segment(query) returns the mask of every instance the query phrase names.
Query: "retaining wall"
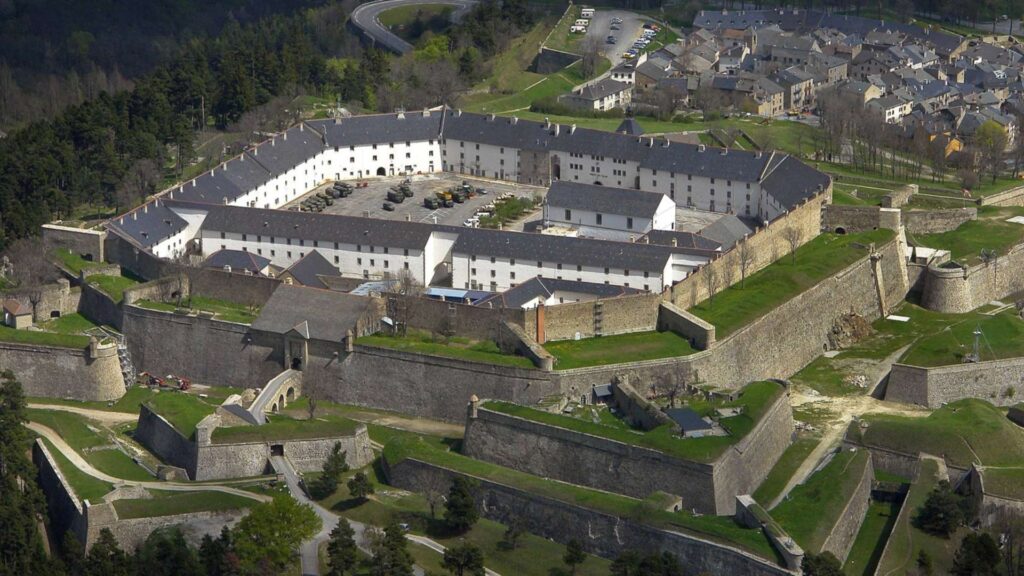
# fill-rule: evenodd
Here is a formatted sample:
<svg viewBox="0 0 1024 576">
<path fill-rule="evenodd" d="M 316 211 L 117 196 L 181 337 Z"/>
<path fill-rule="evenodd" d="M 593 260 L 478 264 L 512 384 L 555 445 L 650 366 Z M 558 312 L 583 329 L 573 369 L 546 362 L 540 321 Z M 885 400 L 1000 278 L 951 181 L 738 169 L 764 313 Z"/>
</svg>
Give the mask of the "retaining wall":
<svg viewBox="0 0 1024 576">
<path fill-rule="evenodd" d="M 43 224 L 40 229 L 43 242 L 47 249 L 60 248 L 68 249 L 74 253 L 84 256 L 91 256 L 92 261 L 99 262 L 104 261 L 104 241 L 107 235 L 106 231 L 70 227 L 54 224 Z"/>
<path fill-rule="evenodd" d="M 664 297 L 657 293 L 643 293 L 610 299 L 560 304 L 556 306 L 547 306 L 524 311 L 523 324 L 525 332 L 542 344 L 548 341 L 566 340 L 575 339 L 578 333 L 580 338 L 589 338 L 598 335 L 595 320 L 600 309 L 600 335 L 610 335 L 635 332 L 652 331 L 658 327 L 659 307 Z"/>
<path fill-rule="evenodd" d="M 987 263 L 975 265 L 965 269 L 960 267 L 946 268 L 930 264 L 926 273 L 922 295 L 922 304 L 925 308 L 946 313 L 965 313 L 975 309 L 993 300 L 998 300 L 1024 290 L 1024 243 L 1013 247 L 1007 254 Z"/>
<path fill-rule="evenodd" d="M 822 552 L 829 551 L 844 563 L 864 521 L 870 504 L 871 490 L 874 480 L 874 469 L 870 454 L 864 467 L 858 484 L 837 522 L 832 528 L 822 547 Z"/>
<path fill-rule="evenodd" d="M 1006 191 L 994 194 L 982 198 L 977 202 L 983 206 L 989 205 L 1004 206 L 1024 206 L 1024 187 L 1017 187 Z"/>
<path fill-rule="evenodd" d="M 794 428 L 787 394 L 781 394 L 750 433 L 712 462 L 689 461 L 656 450 L 513 416 L 481 407 L 468 419 L 463 446 L 465 455 L 533 474 L 643 499 L 656 491 L 682 496 L 682 507 L 701 513 L 732 515 L 735 511 L 735 495 L 753 492 L 789 444 Z"/>
<path fill-rule="evenodd" d="M 738 549 L 677 531 L 663 530 L 629 519 L 591 510 L 487 480 L 477 478 L 479 486 L 476 492 L 477 505 L 483 517 L 507 524 L 516 521 L 523 522 L 528 531 L 563 544 L 576 539 L 587 552 L 611 559 L 626 550 L 648 553 L 668 552 L 677 556 L 686 576 L 706 574 L 741 574 L 745 576 L 777 576 L 794 574 L 771 561 Z M 413 459 L 406 459 L 393 466 L 387 466 L 389 482 L 398 487 L 413 491 L 429 485 L 447 485 L 461 473 Z"/>
<path fill-rule="evenodd" d="M 107 401 L 119 399 L 125 392 L 125 385 L 115 345 L 104 345 L 95 347 L 71 348 L 7 342 L 0 342 L 0 366 L 11 369 L 22 384 L 26 396 L 34 396 L 91 401 Z"/>
<path fill-rule="evenodd" d="M 930 210 L 910 210 L 903 213 L 904 225 L 908 234 L 929 234 L 946 232 L 957 228 L 964 223 L 977 218 L 977 207 L 967 207 L 965 208 Z"/>
<path fill-rule="evenodd" d="M 670 302 L 661 302 L 658 322 L 660 330 L 670 330 L 679 334 L 688 339 L 694 348 L 700 350 L 706 350 L 716 342 L 716 330 L 713 325 L 694 315 L 679 308 Z"/>
<path fill-rule="evenodd" d="M 831 232 L 840 233 L 850 233 L 876 230 L 880 228 L 898 230 L 901 224 L 901 211 L 896 208 L 887 208 L 875 206 L 826 205 L 823 209 L 823 228 Z"/>
<path fill-rule="evenodd" d="M 81 295 L 81 289 L 77 287 L 71 288 L 69 280 L 61 278 L 54 283 L 35 289 L 5 291 L 2 297 L 16 300 L 33 310 L 33 322 L 38 323 L 48 321 L 53 317 L 78 312 Z M 37 300 L 35 306 L 31 305 L 33 299 Z"/>
<path fill-rule="evenodd" d="M 85 281 L 81 287 L 81 298 L 79 308 L 80 313 L 96 324 L 113 326 L 119 330 L 122 330 L 122 319 L 121 306 L 108 295 Z"/>
<path fill-rule="evenodd" d="M 917 404 L 937 409 L 944 404 L 965 398 L 980 398 L 1000 406 L 1016 404 L 1024 392 L 1024 357 L 1003 360 L 968 363 L 935 367 L 923 367 L 900 364 L 894 364 L 890 373 L 886 390 L 886 400 Z"/>
</svg>

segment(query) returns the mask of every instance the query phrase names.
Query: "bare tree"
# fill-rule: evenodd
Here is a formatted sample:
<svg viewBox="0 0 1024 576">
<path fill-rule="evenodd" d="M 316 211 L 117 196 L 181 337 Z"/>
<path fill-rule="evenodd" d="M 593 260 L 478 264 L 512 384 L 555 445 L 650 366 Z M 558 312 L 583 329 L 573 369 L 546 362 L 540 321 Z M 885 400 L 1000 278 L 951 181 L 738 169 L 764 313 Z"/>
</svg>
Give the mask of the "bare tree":
<svg viewBox="0 0 1024 576">
<path fill-rule="evenodd" d="M 718 288 L 718 274 L 711 262 L 705 266 L 702 272 L 708 295 L 708 307 L 713 309 L 713 300 Z"/>
<path fill-rule="evenodd" d="M 307 367 L 302 376 L 302 394 L 307 398 L 307 413 L 310 420 L 314 419 L 320 402 L 327 396 L 332 380 L 330 373 L 327 369 L 319 367 Z"/>
<path fill-rule="evenodd" d="M 788 245 L 790 250 L 791 262 L 795 265 L 797 257 L 797 252 L 802 240 L 802 233 L 800 229 L 796 227 L 791 226 L 783 229 L 782 236 Z"/>
<path fill-rule="evenodd" d="M 9 247 L 6 254 L 11 266 L 11 277 L 20 292 L 24 293 L 29 300 L 33 310 L 33 318 L 37 317 L 37 308 L 43 297 L 46 285 L 56 281 L 59 276 L 56 268 L 49 264 L 45 248 L 41 239 L 36 237 L 18 240 Z"/>
<path fill-rule="evenodd" d="M 685 385 L 679 374 L 673 372 L 663 374 L 658 381 L 658 387 L 669 401 L 669 408 L 675 408 L 678 398 L 683 392 Z"/>
<path fill-rule="evenodd" d="M 418 300 L 423 293 L 424 287 L 413 275 L 409 270 L 404 269 L 395 275 L 386 275 L 385 279 L 391 282 L 387 298 L 387 313 L 394 323 L 396 334 L 404 337 L 407 332 L 408 323 L 413 318 Z"/>
<path fill-rule="evenodd" d="M 733 264 L 734 263 L 723 258 L 722 264 L 723 264 L 721 271 L 722 287 L 725 288 L 732 286 L 735 280 L 736 268 Z"/>
<path fill-rule="evenodd" d="M 749 239 L 744 239 L 737 248 L 737 257 L 741 275 L 741 289 L 745 289 L 745 282 L 748 272 L 748 271 L 753 264 L 755 257 L 753 249 L 749 246 Z"/>
<path fill-rule="evenodd" d="M 588 36 L 584 42 L 582 48 L 581 71 L 584 79 L 588 79 L 592 77 L 596 74 L 597 66 L 601 59 L 601 47 L 600 40 L 594 36 Z"/>
</svg>

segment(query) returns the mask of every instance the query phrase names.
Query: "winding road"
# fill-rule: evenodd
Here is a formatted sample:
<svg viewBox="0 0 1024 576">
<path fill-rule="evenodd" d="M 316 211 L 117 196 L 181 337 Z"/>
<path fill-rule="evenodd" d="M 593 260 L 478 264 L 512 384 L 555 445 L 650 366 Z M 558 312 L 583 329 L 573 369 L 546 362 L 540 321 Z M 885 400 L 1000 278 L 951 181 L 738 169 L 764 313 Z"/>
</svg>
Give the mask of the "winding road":
<svg viewBox="0 0 1024 576">
<path fill-rule="evenodd" d="M 379 0 L 360 5 L 351 13 L 350 22 L 359 29 L 371 44 L 401 55 L 413 50 L 413 46 L 393 33 L 379 21 L 379 17 L 383 12 L 396 8 L 405 6 L 443 4 L 457 7 L 451 15 L 452 20 L 456 21 L 478 1 L 476 0 Z"/>
</svg>

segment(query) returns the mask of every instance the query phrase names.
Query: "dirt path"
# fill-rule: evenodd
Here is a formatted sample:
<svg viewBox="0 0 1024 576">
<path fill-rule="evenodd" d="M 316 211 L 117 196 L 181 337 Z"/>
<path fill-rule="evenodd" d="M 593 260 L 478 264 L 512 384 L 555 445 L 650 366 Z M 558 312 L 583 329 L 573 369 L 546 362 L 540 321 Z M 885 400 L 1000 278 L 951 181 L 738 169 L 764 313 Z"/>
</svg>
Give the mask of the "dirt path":
<svg viewBox="0 0 1024 576">
<path fill-rule="evenodd" d="M 853 419 L 867 413 L 878 413 L 917 417 L 927 416 L 931 412 L 921 407 L 883 401 L 870 395 L 893 364 L 904 352 L 907 348 L 900 348 L 882 361 L 865 363 L 861 368 L 872 387 L 863 394 L 844 396 L 825 396 L 808 387 L 795 385 L 790 394 L 790 402 L 793 407 L 809 405 L 817 409 L 827 410 L 831 415 L 828 421 L 822 425 L 822 440 L 801 464 L 780 493 L 766 508 L 771 509 L 784 499 L 793 488 L 806 480 L 825 456 L 840 444 L 850 423 Z"/>
<path fill-rule="evenodd" d="M 105 425 L 116 425 L 130 422 L 134 422 L 138 420 L 138 415 L 134 413 L 119 412 L 107 411 L 55 404 L 27 403 L 28 408 L 36 409 L 60 411 L 72 413 L 83 416 L 97 421 Z"/>
<path fill-rule="evenodd" d="M 341 415 L 356 421 L 383 426 L 420 434 L 451 438 L 463 438 L 465 430 L 464 426 L 420 417 L 383 414 L 367 411 L 347 411 Z"/>
<path fill-rule="evenodd" d="M 201 485 L 154 481 L 150 482 L 134 481 L 113 477 L 94 468 L 57 433 L 48 427 L 30 421 L 25 426 L 45 438 L 78 469 L 90 476 L 118 486 L 139 486 L 149 489 L 184 492 L 205 491 L 215 491 L 245 497 L 263 502 L 270 501 L 271 497 L 221 485 Z"/>
</svg>

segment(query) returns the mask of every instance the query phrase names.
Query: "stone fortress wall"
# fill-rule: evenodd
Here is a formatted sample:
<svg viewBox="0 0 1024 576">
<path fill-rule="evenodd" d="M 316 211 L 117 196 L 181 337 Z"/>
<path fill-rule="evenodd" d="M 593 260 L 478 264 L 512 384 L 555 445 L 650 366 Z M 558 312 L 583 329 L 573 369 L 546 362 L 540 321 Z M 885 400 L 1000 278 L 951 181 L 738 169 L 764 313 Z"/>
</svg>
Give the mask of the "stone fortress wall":
<svg viewBox="0 0 1024 576">
<path fill-rule="evenodd" d="M 928 309 L 946 313 L 966 313 L 994 300 L 1002 299 L 1024 290 L 1024 244 L 1017 244 L 1005 255 L 988 262 L 975 265 L 965 268 L 952 264 L 928 266 L 924 280 L 921 304 Z"/>
<path fill-rule="evenodd" d="M 100 533 L 104 528 L 110 530 L 122 548 L 130 552 L 144 542 L 154 530 L 177 525 L 189 542 L 196 546 L 206 534 L 216 538 L 223 526 L 231 526 L 248 513 L 244 509 L 213 512 L 197 512 L 156 517 L 121 519 L 111 501 L 94 503 L 80 500 L 63 475 L 49 450 L 40 439 L 33 444 L 33 461 L 37 468 L 39 484 L 47 500 L 50 523 L 53 534 L 60 536 L 70 531 L 87 549 L 98 539 Z"/>
<path fill-rule="evenodd" d="M 697 576 L 701 574 L 741 574 L 745 576 L 778 576 L 796 574 L 776 564 L 774 560 L 759 557 L 742 550 L 680 531 L 659 529 L 631 518 L 620 517 L 574 505 L 478 477 L 479 487 L 476 491 L 477 505 L 483 517 L 506 524 L 516 521 L 523 522 L 527 531 L 563 544 L 576 539 L 588 553 L 612 559 L 625 550 L 652 553 L 668 552 L 677 556 L 686 576 Z M 465 474 L 410 458 L 393 465 L 385 463 L 389 484 L 414 492 L 426 485 L 447 485 L 456 477 Z"/>
<path fill-rule="evenodd" d="M 26 396 L 52 397 L 85 401 L 107 401 L 119 399 L 125 392 L 125 385 L 115 344 L 100 344 L 96 342 L 83 348 L 67 348 L 44 345 L 8 342 L 0 342 L 0 366 L 11 369 L 22 384 Z"/>
<path fill-rule="evenodd" d="M 842 562 L 846 560 L 867 514 L 871 498 L 871 491 L 874 480 L 874 469 L 872 457 L 868 455 L 867 462 L 862 471 L 856 488 L 847 502 L 843 512 L 831 529 L 822 546 L 821 552 L 830 552 Z"/>
<path fill-rule="evenodd" d="M 706 514 L 732 515 L 735 511 L 735 494 L 753 493 L 790 443 L 794 427 L 787 394 L 781 394 L 749 434 L 715 460 L 707 463 L 687 460 L 659 451 L 498 412 L 479 405 L 469 413 L 462 452 L 468 456 L 539 476 L 592 487 L 642 499 L 657 491 L 681 496 L 683 508 Z"/>
<path fill-rule="evenodd" d="M 969 397 L 980 398 L 999 406 L 1006 406 L 1018 403 L 1024 390 L 1024 358 L 1019 357 L 1000 360 L 958 364 L 934 367 L 923 367 L 901 364 L 893 364 L 886 389 L 886 400 L 916 404 L 932 408 L 938 408 L 947 403 Z"/>
<path fill-rule="evenodd" d="M 350 467 L 359 469 L 373 461 L 373 454 L 366 425 L 359 424 L 351 435 L 323 438 L 255 442 L 213 443 L 210 438 L 218 422 L 208 419 L 200 423 L 194 439 L 185 438 L 167 420 L 142 404 L 135 438 L 167 464 L 186 470 L 191 480 L 200 481 L 250 477 L 266 474 L 271 468 L 269 462 L 273 446 L 280 446 L 283 454 L 298 472 L 318 471 L 332 451 L 335 444 L 340 443 Z"/>
</svg>

